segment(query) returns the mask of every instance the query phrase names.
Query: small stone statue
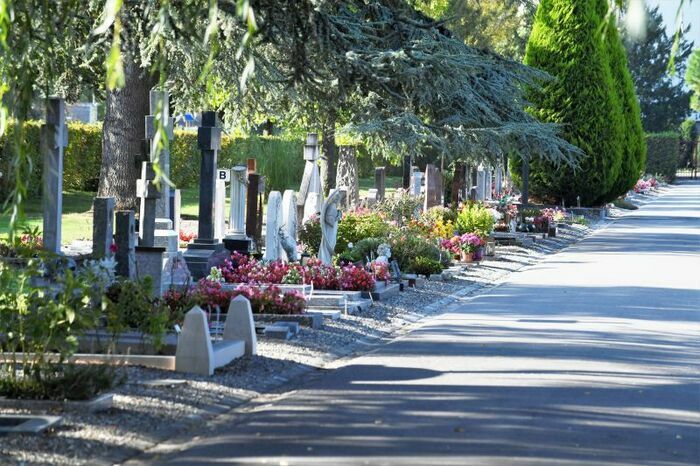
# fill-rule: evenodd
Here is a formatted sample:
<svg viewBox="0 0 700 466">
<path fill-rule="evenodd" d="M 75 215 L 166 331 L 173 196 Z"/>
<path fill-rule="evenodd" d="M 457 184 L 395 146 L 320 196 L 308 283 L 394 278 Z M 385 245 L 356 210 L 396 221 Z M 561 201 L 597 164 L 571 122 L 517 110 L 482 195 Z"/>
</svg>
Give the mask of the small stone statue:
<svg viewBox="0 0 700 466">
<path fill-rule="evenodd" d="M 326 200 L 322 205 L 320 218 L 321 220 L 322 238 L 319 250 L 319 259 L 324 263 L 330 265 L 332 262 L 332 258 L 335 249 L 337 238 L 338 223 L 342 214 L 338 208 L 344 201 L 346 193 L 341 189 L 333 189 Z"/>
</svg>

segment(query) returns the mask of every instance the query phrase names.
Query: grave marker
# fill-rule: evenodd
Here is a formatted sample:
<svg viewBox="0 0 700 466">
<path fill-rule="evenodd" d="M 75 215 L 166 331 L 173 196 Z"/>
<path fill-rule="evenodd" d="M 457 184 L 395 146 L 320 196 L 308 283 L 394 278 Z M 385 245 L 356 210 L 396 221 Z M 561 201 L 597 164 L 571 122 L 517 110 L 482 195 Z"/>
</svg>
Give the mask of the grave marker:
<svg viewBox="0 0 700 466">
<path fill-rule="evenodd" d="M 48 98 L 46 105 L 46 123 L 42 126 L 41 137 L 43 157 L 43 195 L 42 199 L 43 211 L 43 249 L 55 253 L 61 253 L 61 232 L 63 171 L 63 162 L 64 150 L 68 143 L 68 133 L 65 121 L 65 103 L 63 98 Z"/>
<path fill-rule="evenodd" d="M 338 161 L 336 179 L 336 186 L 342 186 L 346 188 L 347 194 L 345 201 L 347 207 L 354 207 L 359 205 L 359 186 L 356 150 L 355 146 L 338 146 Z"/>
<path fill-rule="evenodd" d="M 385 199 L 386 191 L 386 171 L 385 167 L 376 167 L 375 172 L 374 189 L 376 189 L 376 201 L 382 201 Z"/>
<path fill-rule="evenodd" d="M 128 210 L 126 211 L 117 211 L 115 215 L 115 241 L 116 247 L 115 260 L 117 264 L 115 270 L 116 274 L 125 278 L 134 279 L 136 274 L 135 267 L 135 248 L 136 244 L 135 223 L 134 211 Z"/>
<path fill-rule="evenodd" d="M 114 219 L 115 199 L 112 197 L 96 197 L 93 201 L 93 237 L 92 252 L 93 258 L 98 259 L 104 258 L 111 254 L 110 249 L 113 243 L 114 229 Z"/>
</svg>

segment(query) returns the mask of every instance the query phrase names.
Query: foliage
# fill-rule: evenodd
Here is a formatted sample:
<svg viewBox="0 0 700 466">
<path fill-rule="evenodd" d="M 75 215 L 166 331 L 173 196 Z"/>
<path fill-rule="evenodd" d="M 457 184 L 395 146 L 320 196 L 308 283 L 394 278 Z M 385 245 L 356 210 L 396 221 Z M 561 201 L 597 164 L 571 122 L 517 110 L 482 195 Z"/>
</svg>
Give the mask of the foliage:
<svg viewBox="0 0 700 466">
<path fill-rule="evenodd" d="M 494 217 L 490 210 L 480 204 L 474 203 L 466 203 L 457 214 L 457 218 L 455 222 L 455 226 L 459 232 L 463 234 L 468 233 L 474 233 L 483 238 L 487 238 L 493 229 L 494 221 Z"/>
<path fill-rule="evenodd" d="M 104 289 L 112 278 L 112 269 L 108 262 L 90 262 L 74 271 L 70 269 L 62 258 L 43 254 L 41 258 L 31 258 L 21 269 L 13 269 L 0 262 L 0 335 L 4 336 L 0 341 L 0 351 L 10 354 L 2 373 L 4 389 L 24 389 L 35 392 L 42 383 L 60 377 L 49 355 L 55 353 L 59 365 L 64 363 L 77 349 L 79 336 L 84 330 L 96 327 L 100 314 L 99 304 Z M 52 281 L 52 287 L 38 286 L 48 275 Z"/>
<path fill-rule="evenodd" d="M 533 114 L 542 120 L 564 125 L 563 137 L 587 153 L 577 170 L 538 160 L 530 160 L 530 191 L 532 195 L 560 203 L 562 199 L 571 205 L 579 195 L 584 206 L 607 201 L 619 175 L 622 160 L 623 122 L 622 112 L 614 85 L 603 35 L 603 18 L 609 9 L 606 0 L 542 0 L 539 5 L 532 33 L 528 43 L 525 60 L 528 65 L 538 67 L 557 77 L 556 81 L 546 83 L 541 91 L 532 91 L 530 95 L 533 106 Z M 520 181 L 521 163 L 515 158 L 511 166 L 514 180 Z"/>
<path fill-rule="evenodd" d="M 400 226 L 405 225 L 419 213 L 422 203 L 420 197 L 413 196 L 406 190 L 399 188 L 392 197 L 388 197 L 376 205 L 375 210 L 384 216 L 388 220 L 395 222 Z"/>
<path fill-rule="evenodd" d="M 401 270 L 408 270 L 413 259 L 417 257 L 425 257 L 430 259 L 448 263 L 450 258 L 441 253 L 440 249 L 437 244 L 420 236 L 404 231 L 393 234 L 389 239 L 392 253 L 392 260 L 396 260 Z"/>
<path fill-rule="evenodd" d="M 305 252 L 313 256 L 318 254 L 322 238 L 322 229 L 318 215 L 314 215 L 300 227 L 298 234 L 298 239 Z"/>
<path fill-rule="evenodd" d="M 454 36 L 468 44 L 475 47 L 489 50 L 517 61 L 522 60 L 534 17 L 535 4 L 528 0 L 415 0 L 414 3 L 417 8 L 433 18 L 444 20 Z"/>
<path fill-rule="evenodd" d="M 439 261 L 426 257 L 421 257 L 419 256 L 412 260 L 409 267 L 408 271 L 419 275 L 423 275 L 428 276 L 433 274 L 437 274 L 441 273 L 443 269 L 442 265 Z"/>
<path fill-rule="evenodd" d="M 335 251 L 341 252 L 347 249 L 349 244 L 354 244 L 365 238 L 372 237 L 387 237 L 392 227 L 378 214 L 368 209 L 357 209 L 353 211 L 344 212 L 342 217 L 338 225 L 337 241 Z"/>
<path fill-rule="evenodd" d="M 27 399 L 72 400 L 88 400 L 101 393 L 106 391 L 123 382 L 125 378 L 117 376 L 117 368 L 109 364 L 86 365 L 80 364 L 48 364 L 41 371 L 37 371 L 19 378 L 13 378 L 9 372 L 9 366 L 0 367 L 0 395 L 10 398 Z"/>
<path fill-rule="evenodd" d="M 156 350 L 162 346 L 167 329 L 177 322 L 182 322 L 183 314 L 170 315 L 170 309 L 161 299 L 152 296 L 152 280 L 150 276 L 142 280 L 136 281 L 121 278 L 107 288 L 102 306 L 105 318 L 106 328 L 115 336 L 129 329 L 136 329 L 149 337 Z"/>
<path fill-rule="evenodd" d="M 662 133 L 646 134 L 647 150 L 647 158 L 645 172 L 654 175 L 660 174 L 670 181 L 674 180 L 678 166 L 679 160 L 679 135 L 674 132 L 666 132 Z"/>
<path fill-rule="evenodd" d="M 691 54 L 686 72 L 685 79 L 686 85 L 691 89 L 693 93 L 690 106 L 692 110 L 700 112 L 700 48 L 695 48 Z"/>
<path fill-rule="evenodd" d="M 646 161 L 646 146 L 640 113 L 639 101 L 635 92 L 635 86 L 628 68 L 628 59 L 623 45 L 618 34 L 617 27 L 613 24 L 609 24 L 606 30 L 606 40 L 612 77 L 622 111 L 623 134 L 622 157 L 619 174 L 607 197 L 614 198 L 627 192 L 642 172 Z M 614 18 L 610 18 L 610 22 L 614 23 Z"/>
<path fill-rule="evenodd" d="M 366 261 L 368 257 L 370 261 L 376 258 L 378 254 L 376 249 L 387 240 L 385 238 L 381 238 L 367 237 L 369 238 L 364 238 L 353 244 L 353 248 L 349 250 L 353 262 Z"/>
<path fill-rule="evenodd" d="M 684 76 L 687 60 L 691 53 L 692 43 L 684 39 L 682 35 L 687 34 L 689 26 L 680 32 L 677 50 L 673 53 L 675 37 L 667 35 L 667 30 L 658 6 L 651 8 L 646 4 L 646 25 L 641 29 L 644 33 L 642 38 L 634 36 L 623 29 L 629 69 L 635 84 L 640 107 L 644 132 L 658 132 L 676 129 L 689 112 L 690 93 L 678 76 Z M 667 60 L 662 59 L 674 55 L 673 73 L 669 73 Z"/>
</svg>

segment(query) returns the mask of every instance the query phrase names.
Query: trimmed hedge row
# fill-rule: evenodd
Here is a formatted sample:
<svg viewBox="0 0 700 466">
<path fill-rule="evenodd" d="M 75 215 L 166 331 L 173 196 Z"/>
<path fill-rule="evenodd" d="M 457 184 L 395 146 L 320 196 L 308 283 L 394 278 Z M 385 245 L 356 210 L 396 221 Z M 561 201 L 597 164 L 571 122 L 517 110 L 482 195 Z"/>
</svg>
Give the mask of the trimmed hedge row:
<svg viewBox="0 0 700 466">
<path fill-rule="evenodd" d="M 651 133 L 646 135 L 647 149 L 647 156 L 645 173 L 654 175 L 660 174 L 666 177 L 670 181 L 674 181 L 679 162 L 679 158 L 680 138 L 678 133 L 674 132 L 663 132 L 661 133 Z"/>
<path fill-rule="evenodd" d="M 218 166 L 223 167 L 231 167 L 236 164 L 245 164 L 246 158 L 257 158 L 258 171 L 267 177 L 267 190 L 297 189 L 302 178 L 304 165 L 303 154 L 303 141 L 267 136 L 243 138 L 223 135 Z M 68 124 L 69 136 L 69 143 L 64 156 L 64 189 L 69 190 L 96 191 L 99 179 L 102 149 L 102 129 L 100 124 L 87 124 L 72 122 Z M 183 131 L 177 130 L 171 148 L 171 178 L 177 187 L 194 187 L 198 184 L 200 163 L 196 131 Z M 25 151 L 32 161 L 32 175 L 28 185 L 30 197 L 40 194 L 43 162 L 40 152 L 40 139 L 41 121 L 25 122 L 22 143 Z M 10 125 L 6 134 L 0 141 L 0 171 L 3 175 L 0 179 L 0 200 L 4 200 L 11 189 L 13 183 L 10 177 L 15 126 Z"/>
</svg>

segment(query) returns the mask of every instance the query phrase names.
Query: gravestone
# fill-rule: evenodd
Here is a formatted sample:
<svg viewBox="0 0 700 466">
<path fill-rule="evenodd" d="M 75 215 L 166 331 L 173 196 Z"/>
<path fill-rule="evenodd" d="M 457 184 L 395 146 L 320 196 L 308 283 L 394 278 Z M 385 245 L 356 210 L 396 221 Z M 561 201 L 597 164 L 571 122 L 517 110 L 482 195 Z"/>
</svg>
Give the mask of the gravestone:
<svg viewBox="0 0 700 466">
<path fill-rule="evenodd" d="M 495 174 L 495 190 L 496 194 L 499 198 L 502 194 L 503 190 L 503 171 L 502 167 L 498 166 L 496 169 Z"/>
<path fill-rule="evenodd" d="M 255 248 L 258 248 L 261 243 L 262 231 L 262 221 L 263 199 L 265 188 L 265 182 L 264 177 L 256 173 L 248 173 L 248 183 L 246 205 L 246 223 L 245 221 L 246 236 L 252 239 Z"/>
<path fill-rule="evenodd" d="M 187 250 L 184 255 L 186 261 L 193 278 L 197 280 L 208 275 L 211 267 L 217 265 L 222 260 L 223 244 L 214 238 L 214 198 L 217 173 L 217 154 L 221 144 L 221 129 L 218 125 L 216 112 L 202 112 L 202 125 L 198 129 L 198 146 L 202 153 L 200 166 L 199 214 L 198 231 L 198 238 L 188 244 Z"/>
<path fill-rule="evenodd" d="M 282 200 L 282 209 L 280 239 L 280 248 L 279 255 L 281 259 L 288 261 L 294 261 L 298 260 L 297 245 L 296 241 L 298 225 L 297 218 L 297 208 L 296 193 L 292 190 L 286 190 L 283 195 Z M 291 255 L 286 251 L 291 248 L 293 248 Z M 285 249 L 285 244 L 289 245 Z"/>
<path fill-rule="evenodd" d="M 297 204 L 298 214 L 302 214 L 306 208 L 308 198 L 310 193 L 316 193 L 322 196 L 322 190 L 320 174 L 318 164 L 318 160 L 320 156 L 318 144 L 318 138 L 316 133 L 308 133 L 304 149 L 304 153 L 305 167 L 302 180 L 297 198 Z M 320 211 L 321 203 L 312 207 Z M 315 197 L 316 201 L 320 198 Z"/>
<path fill-rule="evenodd" d="M 478 199 L 478 187 L 476 186 L 472 186 L 469 193 L 468 199 L 472 202 L 476 202 Z"/>
<path fill-rule="evenodd" d="M 171 192 L 173 193 L 171 207 L 171 219 L 173 223 L 173 228 L 175 232 L 179 235 L 181 222 L 181 191 L 178 189 L 176 189 Z"/>
<path fill-rule="evenodd" d="M 418 198 L 421 194 L 421 189 L 423 177 L 423 173 L 418 171 L 414 171 L 412 175 L 412 181 L 411 185 L 410 194 Z"/>
<path fill-rule="evenodd" d="M 437 168 L 431 164 L 427 164 L 425 174 L 425 183 L 424 206 L 424 211 L 441 204 L 441 198 L 439 190 L 439 184 L 438 177 L 439 173 Z"/>
<path fill-rule="evenodd" d="M 486 187 L 486 174 L 483 168 L 479 167 L 477 171 L 477 201 L 485 201 L 486 190 L 485 185 Z"/>
<path fill-rule="evenodd" d="M 135 264 L 135 248 L 136 244 L 135 223 L 134 211 L 128 210 L 126 211 L 117 211 L 115 215 L 115 239 L 116 249 L 115 258 L 116 264 L 115 273 L 120 276 L 130 279 L 134 279 L 136 275 Z"/>
<path fill-rule="evenodd" d="M 226 217 L 225 213 L 226 195 L 226 184 L 230 179 L 230 170 L 222 169 L 218 169 L 215 187 L 215 195 L 214 210 L 215 212 L 214 235 L 215 240 L 223 241 L 226 231 Z"/>
<path fill-rule="evenodd" d="M 248 190 L 247 170 L 245 166 L 236 166 L 231 170 L 230 201 L 229 229 L 224 239 L 224 243 L 227 249 L 232 252 L 236 251 L 245 254 L 252 252 L 252 240 L 246 234 L 246 205 Z"/>
<path fill-rule="evenodd" d="M 316 216 L 320 215 L 320 208 L 317 206 L 322 205 L 323 199 L 322 195 L 319 193 L 309 193 L 307 200 L 304 206 L 302 224 L 307 222 L 312 216 Z"/>
<path fill-rule="evenodd" d="M 48 98 L 46 105 L 46 121 L 41 130 L 41 138 L 43 157 L 43 193 L 42 197 L 43 217 L 43 249 L 53 253 L 61 253 L 62 188 L 63 184 L 63 162 L 64 150 L 68 143 L 68 133 L 65 121 L 65 103 L 63 98 Z"/>
<path fill-rule="evenodd" d="M 93 235 L 92 254 L 94 259 L 100 259 L 112 254 L 110 249 L 113 242 L 114 230 L 114 219 L 115 199 L 112 197 L 96 197 L 93 201 Z"/>
<path fill-rule="evenodd" d="M 410 190 L 413 184 L 413 169 L 412 165 L 411 156 L 404 156 L 403 161 L 403 167 L 402 186 L 404 190 Z"/>
<path fill-rule="evenodd" d="M 328 265 L 332 264 L 332 259 L 335 249 L 337 238 L 338 223 L 341 216 L 340 206 L 344 205 L 346 193 L 343 187 L 331 190 L 321 209 L 320 216 L 322 235 L 321 244 L 319 248 L 319 258 L 323 263 Z"/>
<path fill-rule="evenodd" d="M 139 246 L 151 247 L 155 247 L 156 214 L 157 202 L 160 197 L 160 193 L 153 180 L 155 176 L 151 162 L 142 162 L 141 178 L 137 183 L 137 195 L 141 200 L 141 209 L 139 217 Z"/>
<path fill-rule="evenodd" d="M 374 188 L 376 191 L 376 201 L 382 201 L 385 199 L 386 191 L 386 171 L 385 167 L 376 167 L 375 170 Z"/>
<path fill-rule="evenodd" d="M 359 186 L 356 150 L 355 146 L 338 146 L 338 159 L 336 179 L 336 186 L 341 186 L 345 187 L 347 191 L 347 195 L 345 200 L 347 208 L 355 207 L 359 205 Z"/>
<path fill-rule="evenodd" d="M 238 295 L 230 301 L 223 333 L 223 340 L 241 340 L 245 342 L 245 354 L 249 356 L 257 354 L 257 340 L 254 321 L 250 301 L 242 295 Z"/>
<path fill-rule="evenodd" d="M 281 247 L 280 243 L 279 228 L 281 227 L 282 213 L 282 197 L 279 191 L 271 191 L 268 197 L 266 220 L 266 226 L 265 249 L 264 260 L 269 261 L 274 261 L 279 259 L 279 252 Z"/>
<path fill-rule="evenodd" d="M 451 188 L 451 201 L 455 206 L 465 199 L 465 194 L 467 182 L 467 166 L 462 162 L 456 162 L 455 164 L 453 180 Z"/>
<path fill-rule="evenodd" d="M 485 200 L 491 200 L 493 196 L 492 194 L 493 184 L 492 180 L 493 178 L 493 172 L 491 168 L 487 168 L 485 171 L 485 186 L 484 184 L 485 190 Z"/>
<path fill-rule="evenodd" d="M 365 207 L 371 208 L 377 204 L 379 200 L 379 194 L 377 189 L 369 189 L 368 192 L 367 196 L 365 199 Z"/>
<path fill-rule="evenodd" d="M 156 163 L 165 178 L 170 179 L 170 153 L 169 149 L 170 143 L 174 138 L 174 120 L 169 114 L 169 95 L 167 91 L 154 89 L 149 92 L 149 99 L 150 115 L 145 117 L 145 132 L 148 149 L 148 161 L 153 169 Z M 155 219 L 154 246 L 165 248 L 167 253 L 173 254 L 177 252 L 179 240 L 179 229 L 175 228 L 174 214 L 171 199 L 174 195 L 171 187 L 165 179 L 161 179 L 158 186 L 160 196 L 156 202 Z M 157 132 L 157 120 L 160 120 L 161 129 L 164 133 L 165 142 Z M 148 178 L 141 179 L 155 180 L 155 171 L 148 173 Z M 159 144 L 161 150 L 156 160 Z M 142 197 L 141 211 L 144 209 Z"/>
<path fill-rule="evenodd" d="M 154 297 L 161 297 L 163 290 L 164 278 L 163 274 L 164 270 L 164 258 L 165 248 L 159 247 L 138 245 L 135 249 L 136 278 L 141 279 L 146 277 L 150 277 L 152 281 L 152 292 Z"/>
</svg>

